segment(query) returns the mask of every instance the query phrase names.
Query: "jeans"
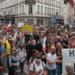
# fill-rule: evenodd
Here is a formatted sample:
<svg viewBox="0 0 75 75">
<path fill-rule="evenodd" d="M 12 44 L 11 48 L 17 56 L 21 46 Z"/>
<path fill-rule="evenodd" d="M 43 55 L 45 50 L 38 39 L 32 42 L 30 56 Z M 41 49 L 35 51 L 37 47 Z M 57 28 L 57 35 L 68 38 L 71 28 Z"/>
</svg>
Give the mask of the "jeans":
<svg viewBox="0 0 75 75">
<path fill-rule="evenodd" d="M 56 69 L 52 70 L 47 69 L 48 75 L 56 75 Z"/>
<path fill-rule="evenodd" d="M 21 73 L 23 73 L 24 66 L 24 62 L 20 62 Z"/>
<path fill-rule="evenodd" d="M 57 64 L 57 74 L 60 75 L 62 74 L 62 64 Z"/>
</svg>

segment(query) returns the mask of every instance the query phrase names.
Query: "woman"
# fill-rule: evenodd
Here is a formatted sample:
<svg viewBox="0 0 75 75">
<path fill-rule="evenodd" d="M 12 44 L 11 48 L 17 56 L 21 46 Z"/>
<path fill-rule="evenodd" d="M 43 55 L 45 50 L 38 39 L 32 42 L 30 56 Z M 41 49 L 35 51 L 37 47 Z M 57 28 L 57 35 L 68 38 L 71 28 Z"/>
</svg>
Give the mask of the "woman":
<svg viewBox="0 0 75 75">
<path fill-rule="evenodd" d="M 38 50 L 34 49 L 36 50 L 33 50 L 32 56 L 29 61 L 28 68 L 28 72 L 31 64 L 32 63 L 36 60 L 36 53 L 38 53 Z M 30 74 L 29 73 L 29 75 L 30 75 Z"/>
<path fill-rule="evenodd" d="M 66 64 L 65 68 L 67 72 L 66 75 L 73 75 L 74 71 L 73 66 L 70 64 Z"/>
<path fill-rule="evenodd" d="M 33 74 L 36 75 L 43 75 L 41 74 L 47 75 L 47 72 L 45 71 L 44 70 L 45 65 L 44 62 L 41 61 L 41 55 L 42 57 L 41 53 L 38 52 L 36 55 L 36 60 L 31 64 L 30 69 L 30 73 L 28 74 L 33 75 Z"/>
<path fill-rule="evenodd" d="M 24 62 L 26 57 L 26 49 L 25 51 L 24 46 L 25 45 L 21 44 L 20 43 L 19 48 L 17 51 L 20 62 L 21 74 L 22 75 L 23 73 L 24 66 Z"/>
<path fill-rule="evenodd" d="M 19 64 L 18 60 L 17 53 L 15 49 L 12 49 L 11 53 L 11 57 L 10 55 L 9 58 L 7 62 L 8 66 L 9 64 L 9 68 L 8 71 L 9 69 L 8 74 L 11 75 L 15 75 L 15 69 L 17 68 L 17 64 Z"/>
<path fill-rule="evenodd" d="M 58 75 L 62 74 L 62 57 L 63 57 L 62 54 L 62 47 L 61 43 L 57 43 L 56 48 L 56 53 L 58 58 L 61 62 L 59 63 L 57 63 L 57 65 Z"/>
<path fill-rule="evenodd" d="M 68 42 L 67 35 L 65 35 L 63 41 L 63 48 L 68 48 Z"/>
</svg>

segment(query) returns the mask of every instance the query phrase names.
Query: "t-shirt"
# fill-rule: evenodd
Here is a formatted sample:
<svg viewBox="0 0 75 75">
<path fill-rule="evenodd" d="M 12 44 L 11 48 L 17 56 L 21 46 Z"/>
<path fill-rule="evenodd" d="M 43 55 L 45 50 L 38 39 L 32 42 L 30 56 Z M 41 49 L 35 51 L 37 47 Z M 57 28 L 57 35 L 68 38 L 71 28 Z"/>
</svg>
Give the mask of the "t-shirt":
<svg viewBox="0 0 75 75">
<path fill-rule="evenodd" d="M 39 72 L 40 69 L 44 69 L 45 65 L 44 61 L 43 63 L 41 62 L 39 66 L 37 64 L 36 66 L 35 60 L 31 65 L 30 68 L 31 71 L 33 71 L 35 72 L 33 73 Z M 43 75 L 43 70 L 42 72 L 38 75 Z M 35 67 L 35 71 L 34 71 L 34 67 L 33 64 L 34 62 Z"/>
<path fill-rule="evenodd" d="M 57 58 L 56 54 L 53 55 L 50 53 L 49 52 L 46 58 L 47 59 L 45 60 L 55 61 Z M 52 70 L 56 69 L 56 63 L 50 65 L 48 62 L 48 61 L 46 63 L 46 68 L 50 70 Z"/>
<path fill-rule="evenodd" d="M 19 48 L 17 51 L 18 52 L 18 56 L 26 56 L 26 50 L 24 49 L 22 49 L 22 52 Z M 19 58 L 19 61 L 22 62 L 26 59 L 24 58 Z"/>
</svg>

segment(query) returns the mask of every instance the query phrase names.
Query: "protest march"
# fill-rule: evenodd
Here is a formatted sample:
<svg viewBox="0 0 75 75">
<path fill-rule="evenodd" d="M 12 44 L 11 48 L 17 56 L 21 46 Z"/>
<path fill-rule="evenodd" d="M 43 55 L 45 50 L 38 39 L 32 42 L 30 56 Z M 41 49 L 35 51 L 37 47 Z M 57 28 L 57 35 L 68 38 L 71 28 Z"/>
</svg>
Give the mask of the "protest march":
<svg viewBox="0 0 75 75">
<path fill-rule="evenodd" d="M 1 23 L 0 24 L 0 75 L 7 75 L 5 74 L 12 75 L 25 75 L 24 73 L 24 69 L 27 69 L 28 73 L 27 75 L 75 75 L 75 43 L 75 29 L 74 27 L 70 27 L 70 25 L 57 25 L 53 26 L 49 25 L 29 25 L 24 23 L 12 24 L 10 20 L 7 24 Z M 24 68 L 25 62 L 27 62 L 27 67 L 29 68 Z"/>
</svg>

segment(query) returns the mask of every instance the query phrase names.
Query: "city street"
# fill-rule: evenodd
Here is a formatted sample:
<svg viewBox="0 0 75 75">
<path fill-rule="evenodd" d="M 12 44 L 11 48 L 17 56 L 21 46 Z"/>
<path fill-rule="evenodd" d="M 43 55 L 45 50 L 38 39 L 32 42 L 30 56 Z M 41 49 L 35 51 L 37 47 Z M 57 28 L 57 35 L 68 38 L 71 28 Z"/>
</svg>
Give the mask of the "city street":
<svg viewBox="0 0 75 75">
<path fill-rule="evenodd" d="M 26 60 L 24 67 L 24 71 L 23 75 L 28 75 L 28 67 L 27 62 Z M 9 75 L 7 73 L 4 75 Z"/>
</svg>

